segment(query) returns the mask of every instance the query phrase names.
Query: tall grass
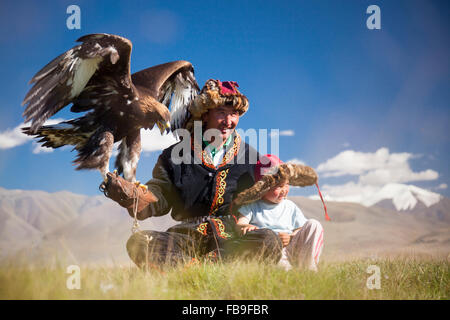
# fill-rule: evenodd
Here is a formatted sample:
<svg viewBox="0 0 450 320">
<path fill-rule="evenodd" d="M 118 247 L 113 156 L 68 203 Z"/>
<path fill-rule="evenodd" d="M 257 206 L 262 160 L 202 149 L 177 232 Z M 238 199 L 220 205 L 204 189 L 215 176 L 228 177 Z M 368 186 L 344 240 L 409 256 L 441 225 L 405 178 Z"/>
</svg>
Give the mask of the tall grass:
<svg viewBox="0 0 450 320">
<path fill-rule="evenodd" d="M 393 259 L 359 260 L 345 262 L 321 263 L 318 272 L 292 269 L 288 272 L 274 265 L 240 261 L 212 264 L 207 262 L 198 264 L 169 267 L 162 271 L 152 270 L 147 272 L 133 267 L 97 267 L 81 266 L 81 289 L 68 290 L 65 283 L 70 275 L 66 273 L 66 266 L 62 265 L 54 267 L 15 267 L 11 265 L 0 267 L 0 299 L 201 299 L 365 299 L 449 299 L 449 262 L 445 260 L 428 261 L 404 258 Z M 369 265 L 374 265 L 380 267 L 381 283 L 380 289 L 369 289 L 366 284 L 368 277 L 372 275 L 366 272 Z"/>
</svg>

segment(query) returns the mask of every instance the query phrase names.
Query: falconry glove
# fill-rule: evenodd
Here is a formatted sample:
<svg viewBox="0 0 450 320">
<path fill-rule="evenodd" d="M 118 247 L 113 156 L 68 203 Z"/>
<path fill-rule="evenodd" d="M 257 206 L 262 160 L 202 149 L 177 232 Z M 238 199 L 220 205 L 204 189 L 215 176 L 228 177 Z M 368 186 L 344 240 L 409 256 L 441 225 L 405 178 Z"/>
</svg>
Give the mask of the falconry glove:
<svg viewBox="0 0 450 320">
<path fill-rule="evenodd" d="M 113 200 L 123 207 L 132 210 L 137 207 L 137 212 L 141 211 L 151 203 L 159 201 L 154 194 L 143 185 L 137 185 L 136 183 L 130 182 L 121 177 L 117 172 L 112 173 L 108 171 L 106 180 L 98 187 L 105 195 L 107 197 Z"/>
</svg>

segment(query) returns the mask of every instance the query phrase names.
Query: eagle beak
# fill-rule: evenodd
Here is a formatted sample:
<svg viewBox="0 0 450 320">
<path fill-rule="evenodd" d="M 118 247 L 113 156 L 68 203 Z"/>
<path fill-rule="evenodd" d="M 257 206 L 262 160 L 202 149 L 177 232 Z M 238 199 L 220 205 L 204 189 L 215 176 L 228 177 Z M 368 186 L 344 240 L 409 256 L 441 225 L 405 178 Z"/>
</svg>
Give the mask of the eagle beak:
<svg viewBox="0 0 450 320">
<path fill-rule="evenodd" d="M 171 125 L 170 127 L 170 123 L 171 122 L 167 121 L 164 123 L 165 122 L 158 121 L 157 124 L 159 128 L 161 134 L 162 134 L 163 136 L 164 132 L 169 133 L 170 131 Z"/>
</svg>

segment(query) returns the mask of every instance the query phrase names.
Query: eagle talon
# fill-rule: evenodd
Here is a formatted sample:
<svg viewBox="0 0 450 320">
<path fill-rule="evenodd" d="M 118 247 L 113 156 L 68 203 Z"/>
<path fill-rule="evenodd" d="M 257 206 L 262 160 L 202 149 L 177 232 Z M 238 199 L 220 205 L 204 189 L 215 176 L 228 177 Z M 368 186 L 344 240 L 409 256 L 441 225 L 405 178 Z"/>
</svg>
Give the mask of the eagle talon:
<svg viewBox="0 0 450 320">
<path fill-rule="evenodd" d="M 107 194 L 107 180 L 105 179 L 99 186 L 99 190 L 105 194 L 106 196 Z"/>
<path fill-rule="evenodd" d="M 145 190 L 148 190 L 148 186 L 140 183 L 140 181 L 136 181 L 135 184 L 135 185 L 137 188 L 141 188 Z"/>
</svg>

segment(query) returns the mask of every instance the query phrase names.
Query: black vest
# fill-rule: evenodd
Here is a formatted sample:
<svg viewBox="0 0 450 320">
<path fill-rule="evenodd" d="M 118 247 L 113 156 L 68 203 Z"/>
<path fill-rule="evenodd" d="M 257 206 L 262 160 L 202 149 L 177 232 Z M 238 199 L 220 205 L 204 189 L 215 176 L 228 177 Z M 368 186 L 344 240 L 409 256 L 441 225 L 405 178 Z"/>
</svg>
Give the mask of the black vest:
<svg viewBox="0 0 450 320">
<path fill-rule="evenodd" d="M 203 146 L 198 146 L 191 139 L 191 162 L 178 164 L 174 160 L 172 152 L 180 142 L 164 150 L 160 157 L 163 165 L 178 193 L 179 203 L 171 203 L 172 209 L 171 215 L 176 220 L 184 220 L 204 216 L 221 216 L 233 214 L 230 204 L 236 194 L 254 185 L 254 168 L 258 155 L 256 150 L 241 140 L 240 136 L 235 133 L 233 139 L 225 151 L 223 161 L 216 168 L 208 155 L 203 150 Z M 178 156 L 183 157 L 182 150 Z"/>
</svg>

